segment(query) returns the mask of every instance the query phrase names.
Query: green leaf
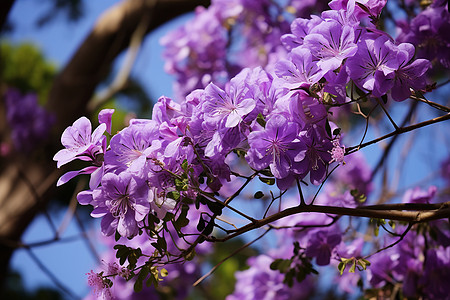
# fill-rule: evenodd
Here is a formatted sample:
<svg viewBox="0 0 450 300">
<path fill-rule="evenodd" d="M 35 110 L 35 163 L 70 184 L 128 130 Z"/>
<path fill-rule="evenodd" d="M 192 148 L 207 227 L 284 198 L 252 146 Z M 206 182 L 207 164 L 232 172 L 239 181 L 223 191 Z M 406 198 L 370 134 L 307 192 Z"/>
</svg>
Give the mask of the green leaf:
<svg viewBox="0 0 450 300">
<path fill-rule="evenodd" d="M 258 191 L 254 194 L 254 198 L 257 199 L 262 199 L 260 198 L 264 197 L 264 193 L 262 191 Z"/>
<path fill-rule="evenodd" d="M 148 275 L 150 271 L 150 269 L 148 265 L 144 265 L 139 272 L 135 283 L 134 286 L 134 290 L 135 292 L 139 292 L 142 291 L 143 286 L 143 282 L 146 278 Z"/>
<path fill-rule="evenodd" d="M 391 220 L 387 223 L 392 227 L 390 228 L 395 229 L 396 225 L 395 221 Z"/>
<path fill-rule="evenodd" d="M 340 273 L 340 275 L 343 275 L 343 273 L 346 267 L 346 262 L 345 264 L 342 260 L 338 265 L 338 269 Z"/>
<path fill-rule="evenodd" d="M 359 260 L 358 258 L 358 263 L 365 271 L 368 265 L 369 267 L 371 264 L 368 260 L 361 258 Z"/>
<path fill-rule="evenodd" d="M 196 253 L 195 249 L 192 249 L 192 250 L 186 253 L 184 253 L 184 257 L 187 261 L 191 261 L 196 255 Z"/>
<path fill-rule="evenodd" d="M 174 215 L 173 213 L 167 212 L 163 219 L 164 222 L 168 222 L 172 220 L 174 216 Z"/>
<path fill-rule="evenodd" d="M 268 185 L 273 185 L 275 184 L 275 180 L 274 178 L 270 178 L 262 177 L 258 176 L 259 180 L 264 183 Z"/>
<path fill-rule="evenodd" d="M 221 215 L 222 214 L 223 206 L 221 203 L 210 201 L 208 201 L 207 204 L 208 207 L 211 211 L 212 212 L 217 215 Z"/>
<path fill-rule="evenodd" d="M 292 262 L 291 259 L 276 259 L 271 263 L 270 268 L 273 270 L 278 270 L 282 273 L 287 273 L 290 267 Z"/>
<path fill-rule="evenodd" d="M 162 237 L 158 237 L 157 242 L 157 243 L 162 250 L 164 250 L 164 253 L 167 249 L 167 244 L 166 240 Z"/>
<path fill-rule="evenodd" d="M 186 218 L 188 210 L 189 210 L 189 206 L 185 205 L 183 205 L 181 209 L 181 212 L 177 220 L 173 221 L 172 222 L 172 223 L 177 231 L 180 231 L 181 229 L 189 224 L 189 220 Z"/>
<path fill-rule="evenodd" d="M 168 192 L 166 195 L 167 198 L 170 198 L 177 201 L 178 199 L 179 201 L 180 196 L 180 192 L 178 191 L 170 191 L 172 192 Z"/>
<path fill-rule="evenodd" d="M 266 122 L 265 118 L 264 117 L 261 113 L 259 113 L 256 120 L 258 123 L 259 124 L 263 127 L 265 128 Z"/>
<path fill-rule="evenodd" d="M 164 268 L 163 267 L 160 271 L 161 275 L 161 277 L 165 277 L 168 276 L 168 271 Z"/>
<path fill-rule="evenodd" d="M 182 168 L 186 173 L 188 169 L 188 162 L 186 158 L 181 165 Z"/>
<path fill-rule="evenodd" d="M 352 265 L 350 269 L 349 270 L 350 273 L 355 273 L 356 265 L 356 260 L 353 259 Z"/>
<path fill-rule="evenodd" d="M 267 177 L 273 177 L 273 175 L 270 170 L 269 168 L 265 168 L 267 169 L 260 170 L 259 173 Z"/>
</svg>

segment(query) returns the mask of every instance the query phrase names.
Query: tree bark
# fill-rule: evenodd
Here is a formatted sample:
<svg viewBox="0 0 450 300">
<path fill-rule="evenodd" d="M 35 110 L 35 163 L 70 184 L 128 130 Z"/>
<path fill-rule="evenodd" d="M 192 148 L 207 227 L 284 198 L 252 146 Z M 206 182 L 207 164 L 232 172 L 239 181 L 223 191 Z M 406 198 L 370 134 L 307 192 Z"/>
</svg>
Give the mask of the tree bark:
<svg viewBox="0 0 450 300">
<path fill-rule="evenodd" d="M 92 97 L 96 87 L 107 75 L 115 59 L 129 44 L 130 38 L 144 16 L 150 14 L 150 21 L 147 33 L 181 14 L 191 11 L 200 5 L 209 5 L 209 1 L 203 0 L 126 0 L 106 11 L 99 19 L 95 26 L 76 52 L 70 61 L 55 79 L 46 107 L 55 114 L 57 120 L 52 132 L 52 136 L 44 147 L 46 156 L 38 159 L 34 156 L 25 156 L 18 153 L 11 159 L 0 161 L 0 285 L 5 282 L 9 261 L 13 251 L 20 245 L 20 239 L 24 231 L 39 212 L 44 210 L 50 199 L 55 187 L 55 181 L 61 174 L 52 158 L 55 152 L 61 148 L 60 137 L 63 130 L 75 120 L 86 113 L 87 104 Z"/>
<path fill-rule="evenodd" d="M 0 32 L 2 31 L 5 24 L 6 24 L 7 18 L 8 15 L 15 1 L 16 0 L 2 0 L 0 3 Z"/>
</svg>

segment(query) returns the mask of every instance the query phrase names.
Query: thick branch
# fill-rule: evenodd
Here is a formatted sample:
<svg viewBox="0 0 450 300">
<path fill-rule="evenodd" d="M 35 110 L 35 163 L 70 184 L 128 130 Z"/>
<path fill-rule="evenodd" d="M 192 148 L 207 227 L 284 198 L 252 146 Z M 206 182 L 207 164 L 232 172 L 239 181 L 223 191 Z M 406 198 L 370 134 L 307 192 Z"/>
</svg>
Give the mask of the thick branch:
<svg viewBox="0 0 450 300">
<path fill-rule="evenodd" d="M 47 104 L 49 110 L 53 111 L 57 119 L 57 123 L 52 130 L 54 135 L 44 147 L 47 157 L 42 156 L 39 160 L 32 156 L 24 156 L 17 152 L 17 159 L 6 160 L 0 171 L 0 239 L 14 242 L 20 242 L 20 237 L 37 213 L 47 205 L 50 194 L 50 189 L 55 187 L 55 182 L 60 174 L 55 171 L 55 164 L 52 160 L 53 155 L 61 146 L 59 141 L 62 131 L 75 120 L 86 113 L 87 104 L 99 83 L 103 80 L 109 71 L 114 60 L 130 43 L 130 38 L 144 16 L 148 14 L 152 16 L 146 30 L 148 32 L 184 13 L 191 11 L 199 5 L 206 5 L 210 2 L 206 0 L 157 0 L 156 4 L 151 0 L 125 0 L 104 13 L 67 65 L 54 81 Z M 14 249 L 0 242 L 0 286 L 4 279 L 11 254 Z M 26 173 L 26 181 L 21 175 Z"/>
<path fill-rule="evenodd" d="M 410 205 L 381 205 L 355 208 L 335 207 L 331 206 L 309 205 L 305 205 L 289 208 L 265 218 L 246 225 L 236 230 L 231 234 L 221 239 L 208 238 L 213 241 L 225 241 L 233 238 L 255 229 L 261 227 L 288 216 L 303 213 L 315 212 L 333 215 L 346 216 L 366 217 L 367 218 L 386 219 L 416 223 L 426 222 L 450 217 L 450 202 L 440 203 L 438 209 L 435 204 L 430 204 L 428 208 L 425 204 L 419 204 L 420 210 L 411 210 L 414 204 Z M 408 211 L 403 211 L 403 209 L 408 209 Z"/>
<path fill-rule="evenodd" d="M 148 32 L 176 17 L 192 10 L 199 5 L 208 5 L 210 1 L 204 0 L 158 0 L 156 4 L 150 0 L 128 0 L 120 3 L 104 13 L 88 36 L 55 81 L 49 96 L 48 108 L 56 112 L 58 120 L 58 133 L 86 112 L 86 106 L 98 84 L 103 80 L 108 73 L 114 60 L 130 43 L 130 38 L 145 15 L 153 15 L 145 31 Z"/>
</svg>

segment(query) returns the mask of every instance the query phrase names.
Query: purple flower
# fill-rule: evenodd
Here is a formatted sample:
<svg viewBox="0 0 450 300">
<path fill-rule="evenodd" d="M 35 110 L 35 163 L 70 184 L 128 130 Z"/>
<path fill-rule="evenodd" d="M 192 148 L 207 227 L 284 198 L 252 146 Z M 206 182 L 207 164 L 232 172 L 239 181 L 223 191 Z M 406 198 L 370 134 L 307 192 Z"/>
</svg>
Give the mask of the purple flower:
<svg viewBox="0 0 450 300">
<path fill-rule="evenodd" d="M 346 163 L 338 168 L 333 174 L 331 178 L 333 184 L 333 188 L 329 194 L 339 195 L 346 205 L 347 206 L 354 207 L 361 204 L 356 197 L 351 195 L 350 191 L 356 190 L 359 195 L 369 196 L 373 188 L 371 180 L 371 171 L 363 155 L 359 152 L 355 152 L 350 155 L 346 156 Z M 329 202 L 328 204 L 333 204 Z"/>
<path fill-rule="evenodd" d="M 10 88 L 7 91 L 5 95 L 6 113 L 6 119 L 11 129 L 11 137 L 14 147 L 17 151 L 22 151 L 28 153 L 37 148 L 36 146 L 46 138 L 52 125 L 55 120 L 54 116 L 47 112 L 43 107 L 39 106 L 37 99 L 37 95 L 32 93 L 22 95 L 18 90 Z"/>
<path fill-rule="evenodd" d="M 306 126 L 319 123 L 323 125 L 323 121 L 327 118 L 327 112 L 323 104 L 319 100 L 308 95 L 308 93 L 302 90 L 289 93 L 292 95 L 288 100 L 289 106 L 288 110 L 294 121 L 301 125 L 302 130 Z"/>
<path fill-rule="evenodd" d="M 341 234 L 336 232 L 335 230 L 321 230 L 317 231 L 312 231 L 308 233 L 310 237 L 308 244 L 305 251 L 305 255 L 309 257 L 315 257 L 317 265 L 322 266 L 329 265 L 330 261 L 334 248 L 341 242 Z"/>
<path fill-rule="evenodd" d="M 325 178 L 328 164 L 331 159 L 330 152 L 333 146 L 329 140 L 325 135 L 325 130 L 316 125 L 312 125 L 309 131 L 301 131 L 298 138 L 306 144 L 306 149 L 298 153 L 294 159 L 296 163 L 296 172 L 304 176 L 308 173 L 310 173 L 310 182 L 316 185 L 321 183 Z"/>
<path fill-rule="evenodd" d="M 59 186 L 67 182 L 78 175 L 85 174 L 91 174 L 91 178 L 89 184 L 91 189 L 96 188 L 99 184 L 104 171 L 103 158 L 106 148 L 106 138 L 103 134 L 106 129 L 107 125 L 103 123 L 98 126 L 93 133 L 90 121 L 86 117 L 82 117 L 77 120 L 63 132 L 61 139 L 62 144 L 66 148 L 59 151 L 54 155 L 53 160 L 57 161 L 58 168 L 63 165 L 75 159 L 91 162 L 92 165 L 77 171 L 71 171 L 66 173 L 60 177 L 56 185 Z"/>
<path fill-rule="evenodd" d="M 302 87 L 307 87 L 319 81 L 326 72 L 322 70 L 317 66 L 317 62 L 313 61 L 313 57 L 309 49 L 303 47 L 299 47 L 294 49 L 290 52 L 288 60 L 280 60 L 275 66 L 275 73 L 280 79 L 280 86 L 290 89 L 296 89 Z"/>
<path fill-rule="evenodd" d="M 437 190 L 436 186 L 430 186 L 427 191 L 422 190 L 420 187 L 416 187 L 412 189 L 408 189 L 405 193 L 402 200 L 403 203 L 431 203 L 431 201 L 434 197 L 436 194 Z"/>
<path fill-rule="evenodd" d="M 236 278 L 237 280 L 234 293 L 226 297 L 227 300 L 239 300 L 268 299 L 278 300 L 299 299 L 307 299 L 311 291 L 311 277 L 307 277 L 305 281 L 301 283 L 295 281 L 294 285 L 291 289 L 283 282 L 285 275 L 275 270 L 270 270 L 270 265 L 273 261 L 272 257 L 265 255 L 258 255 L 260 256 L 250 258 L 248 262 L 250 268 L 244 271 L 236 272 Z"/>
<path fill-rule="evenodd" d="M 428 249 L 426 253 L 426 263 L 424 269 L 424 273 L 419 280 L 419 282 L 424 288 L 424 294 L 428 296 L 431 299 L 444 299 L 448 298 L 449 294 L 449 290 L 448 283 L 450 280 L 450 247 L 443 248 L 445 247 L 440 246 L 439 248 L 433 249 Z"/>
<path fill-rule="evenodd" d="M 174 74 L 177 79 L 176 87 L 182 97 L 197 88 L 203 88 L 211 81 L 218 82 L 223 76 L 228 80 L 228 75 L 226 71 L 226 52 L 228 39 L 227 34 L 227 30 L 222 26 L 221 21 L 215 10 L 198 7 L 195 13 L 195 17 L 184 25 L 161 39 L 161 44 L 166 47 L 163 54 L 166 59 L 165 66 L 165 70 L 170 74 Z"/>
<path fill-rule="evenodd" d="M 63 165 L 73 160 L 78 159 L 88 161 L 93 161 L 94 157 L 91 156 L 96 153 L 96 148 L 101 147 L 104 138 L 103 134 L 106 129 L 106 124 L 101 124 L 92 132 L 91 122 L 85 117 L 81 117 L 73 123 L 73 125 L 65 129 L 61 138 L 61 143 L 66 148 L 57 152 L 53 158 L 57 163 L 58 168 Z"/>
<path fill-rule="evenodd" d="M 402 34 L 397 39 L 398 42 L 408 42 L 417 45 L 417 57 L 440 63 L 445 68 L 450 68 L 450 14 L 446 6 L 432 5 L 417 15 L 411 22 L 410 26 L 403 30 Z"/>
<path fill-rule="evenodd" d="M 112 169 L 124 170 L 128 169 L 132 172 L 138 174 L 143 171 L 146 160 L 152 141 L 158 139 L 159 135 L 159 128 L 154 120 L 145 120 L 140 121 L 132 120 L 130 126 L 125 128 L 112 137 L 110 144 L 111 149 L 105 154 L 105 163 Z"/>
<path fill-rule="evenodd" d="M 231 128 L 235 127 L 241 123 L 244 117 L 251 112 L 252 112 L 256 105 L 255 99 L 249 98 L 249 88 L 245 83 L 245 78 L 250 70 L 245 68 L 242 72 L 232 79 L 230 81 L 226 86 L 224 91 L 211 82 L 205 89 L 205 100 L 202 106 L 202 110 L 205 114 L 205 122 L 216 124 L 219 129 L 224 128 Z"/>
<path fill-rule="evenodd" d="M 294 157 L 303 144 L 293 141 L 297 138 L 298 132 L 298 126 L 294 123 L 289 121 L 281 115 L 275 114 L 270 117 L 266 124 L 265 129 L 251 132 L 248 137 L 248 141 L 250 148 L 247 154 L 246 158 L 250 166 L 257 170 L 261 170 L 269 166 L 272 173 L 276 178 L 283 178 L 288 176 Z"/>
<path fill-rule="evenodd" d="M 106 131 L 110 134 L 111 134 L 112 118 L 112 114 L 113 114 L 115 110 L 113 109 L 104 109 L 100 111 L 98 115 L 98 119 L 100 124 L 106 124 Z"/>
<path fill-rule="evenodd" d="M 354 15 L 359 19 L 366 16 L 378 17 L 386 4 L 388 0 L 356 0 L 358 1 L 352 0 L 332 0 L 329 4 L 330 8 L 334 10 L 347 9 L 351 6 L 354 7 Z"/>
<path fill-rule="evenodd" d="M 149 190 L 146 182 L 138 178 L 127 172 L 123 172 L 118 175 L 112 173 L 108 173 L 103 176 L 101 187 L 92 192 L 92 204 L 96 206 L 91 214 L 94 217 L 103 217 L 101 224 L 102 232 L 106 235 L 112 235 L 116 230 L 122 237 L 132 237 L 138 234 L 138 222 L 142 221 L 150 211 L 149 194 Z"/>
<path fill-rule="evenodd" d="M 300 46 L 303 45 L 303 40 L 315 26 L 322 22 L 322 20 L 319 16 L 312 15 L 310 19 L 298 18 L 294 20 L 291 24 L 291 34 L 286 34 L 281 37 L 281 41 L 288 50 L 291 50 Z"/>
<path fill-rule="evenodd" d="M 340 72 L 337 74 L 334 72 L 329 72 L 324 76 L 327 81 L 327 83 L 323 91 L 332 95 L 332 103 L 344 103 L 350 100 L 346 93 L 346 87 L 348 80 L 349 82 L 349 77 L 346 68 L 341 68 Z"/>
<path fill-rule="evenodd" d="M 372 92 L 372 95 L 376 97 L 380 97 L 393 87 L 394 82 L 395 72 L 399 67 L 399 63 L 396 57 L 397 48 L 387 36 L 379 36 L 374 39 L 370 37 L 370 34 L 366 34 L 360 41 L 358 44 L 358 50 L 356 54 L 348 59 L 346 64 L 349 75 L 359 87 Z"/>
<path fill-rule="evenodd" d="M 353 56 L 357 51 L 357 47 L 354 42 L 355 36 L 353 27 L 346 25 L 343 26 L 335 21 L 329 21 L 327 22 L 323 22 L 316 26 L 304 39 L 304 47 L 312 52 L 313 55 L 319 59 L 318 66 L 323 70 L 327 72 L 332 71 L 340 67 L 344 59 Z"/>
<path fill-rule="evenodd" d="M 410 89 L 419 90 L 426 87 L 426 83 L 425 72 L 431 67 L 431 63 L 425 59 L 419 59 L 412 61 L 415 51 L 414 45 L 407 43 L 398 44 L 398 53 L 397 58 L 400 63 L 400 65 L 395 72 L 394 84 L 391 91 L 392 98 L 396 101 L 403 101 L 411 95 Z"/>
</svg>

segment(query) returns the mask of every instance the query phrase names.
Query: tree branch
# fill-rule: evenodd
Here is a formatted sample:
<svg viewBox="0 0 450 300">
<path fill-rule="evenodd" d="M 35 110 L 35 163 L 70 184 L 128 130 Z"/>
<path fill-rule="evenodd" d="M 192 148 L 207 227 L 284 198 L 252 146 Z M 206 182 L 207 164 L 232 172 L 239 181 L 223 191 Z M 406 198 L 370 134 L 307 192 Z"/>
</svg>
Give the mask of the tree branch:
<svg viewBox="0 0 450 300">
<path fill-rule="evenodd" d="M 210 1 L 204 0 L 159 0 L 153 5 L 151 0 L 125 0 L 104 13 L 72 58 L 56 79 L 50 93 L 47 105 L 49 109 L 55 112 L 58 118 L 57 133 L 59 134 L 78 117 L 86 113 L 86 106 L 98 84 L 106 77 L 116 56 L 129 46 L 131 37 L 138 27 L 145 15 L 153 15 L 144 32 L 148 32 L 176 17 L 192 10 L 199 5 L 208 5 Z"/>
<path fill-rule="evenodd" d="M 435 204 L 429 204 L 429 208 L 426 204 L 419 204 L 421 210 L 412 210 L 415 204 L 403 205 L 397 203 L 397 207 L 391 204 L 374 206 L 353 208 L 313 205 L 299 206 L 286 209 L 263 219 L 257 220 L 242 227 L 236 230 L 232 230 L 233 233 L 223 238 L 208 238 L 216 242 L 222 242 L 234 238 L 254 229 L 261 227 L 288 216 L 303 213 L 314 212 L 342 216 L 351 216 L 381 219 L 386 219 L 416 223 L 426 222 L 439 219 L 450 217 L 450 202 L 440 203 L 437 209 Z M 412 209 L 408 211 L 403 211 L 404 208 Z"/>
<path fill-rule="evenodd" d="M 392 132 L 381 137 L 377 138 L 365 143 L 355 146 L 348 147 L 346 150 L 346 155 L 352 153 L 370 145 L 374 144 L 383 140 L 394 136 L 400 134 L 414 130 L 423 127 L 440 122 L 445 121 L 450 119 L 450 113 L 447 114 L 439 117 L 438 117 L 419 123 L 410 126 L 404 127 L 399 128 L 399 129 Z"/>
</svg>

